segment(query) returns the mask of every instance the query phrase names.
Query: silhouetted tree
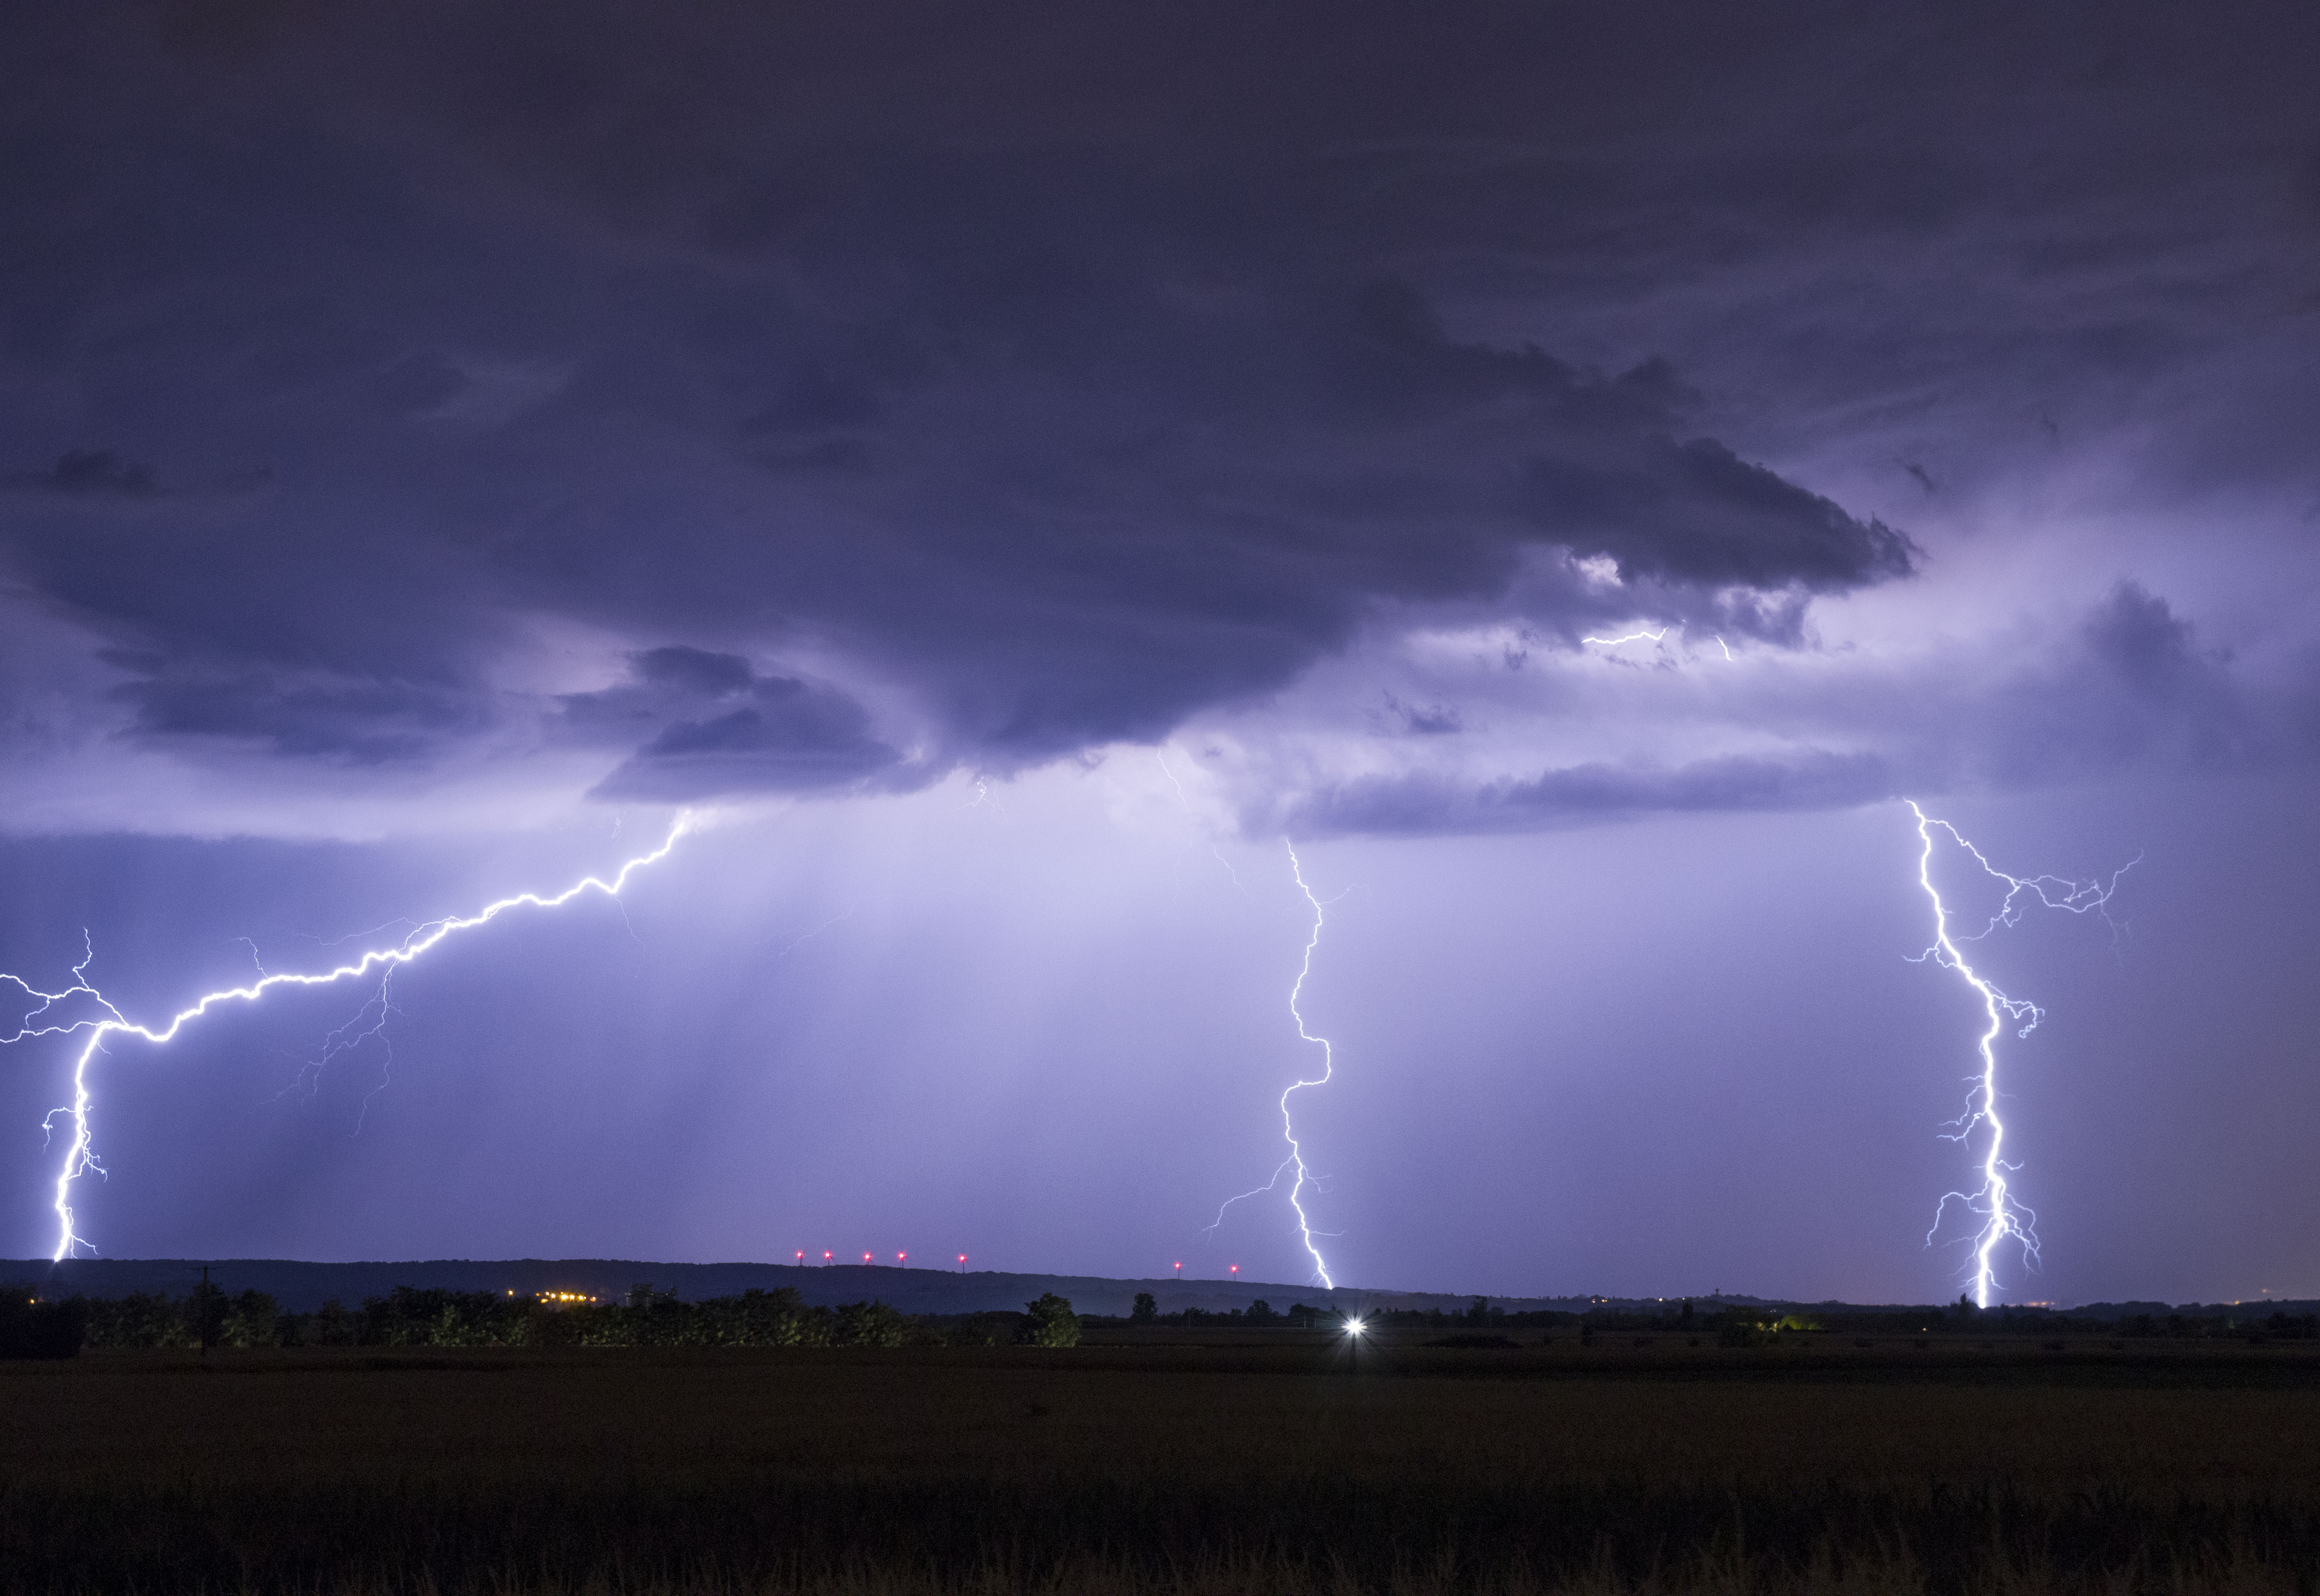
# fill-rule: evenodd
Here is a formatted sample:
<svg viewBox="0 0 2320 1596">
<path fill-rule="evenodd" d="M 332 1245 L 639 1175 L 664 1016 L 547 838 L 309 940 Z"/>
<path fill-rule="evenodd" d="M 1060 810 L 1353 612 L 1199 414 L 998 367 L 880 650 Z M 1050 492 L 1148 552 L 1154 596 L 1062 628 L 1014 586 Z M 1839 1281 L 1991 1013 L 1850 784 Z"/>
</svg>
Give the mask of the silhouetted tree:
<svg viewBox="0 0 2320 1596">
<path fill-rule="evenodd" d="M 1029 1345 L 1051 1347 L 1076 1347 L 1081 1338 L 1081 1325 L 1070 1301 L 1051 1292 L 1027 1304 L 1028 1317 L 1020 1332 L 1020 1338 Z"/>
<path fill-rule="evenodd" d="M 955 1347 L 985 1347 L 1001 1346 L 1006 1338 L 1006 1321 L 1002 1316 L 995 1314 L 976 1314 L 969 1316 L 951 1327 L 945 1338 L 948 1344 Z"/>
<path fill-rule="evenodd" d="M 182 1305 L 162 1293 L 131 1293 L 118 1300 L 93 1300 L 89 1304 L 87 1345 L 99 1347 L 152 1347 L 189 1345 L 193 1335 Z"/>
<path fill-rule="evenodd" d="M 735 1346 L 784 1346 L 816 1344 L 823 1336 L 827 1310 L 808 1310 L 796 1288 L 783 1287 L 769 1291 L 751 1287 L 739 1296 L 707 1300 L 693 1305 L 693 1316 L 700 1324 L 699 1338 L 708 1344 Z"/>
<path fill-rule="evenodd" d="M 1137 1292 L 1134 1298 L 1130 1318 L 1133 1322 L 1148 1323 L 1157 1319 L 1156 1300 L 1152 1292 Z"/>
<path fill-rule="evenodd" d="M 908 1324 L 897 1309 L 879 1301 L 865 1301 L 840 1306 L 837 1310 L 836 1339 L 838 1345 L 888 1347 L 902 1346 L 908 1338 Z"/>
<path fill-rule="evenodd" d="M 0 1285 L 0 1358 L 68 1358 L 76 1356 L 82 1348 L 89 1316 L 89 1303 L 80 1297 L 59 1301 L 38 1301 L 36 1288 L 21 1285 Z"/>
<path fill-rule="evenodd" d="M 251 1288 L 223 1302 L 216 1339 L 228 1346 L 243 1348 L 277 1345 L 276 1321 L 280 1312 L 278 1302 L 271 1295 Z"/>
<path fill-rule="evenodd" d="M 228 1311 L 228 1299 L 223 1290 L 205 1278 L 197 1283 L 186 1300 L 185 1308 L 187 1333 L 203 1350 L 221 1340 Z"/>
</svg>

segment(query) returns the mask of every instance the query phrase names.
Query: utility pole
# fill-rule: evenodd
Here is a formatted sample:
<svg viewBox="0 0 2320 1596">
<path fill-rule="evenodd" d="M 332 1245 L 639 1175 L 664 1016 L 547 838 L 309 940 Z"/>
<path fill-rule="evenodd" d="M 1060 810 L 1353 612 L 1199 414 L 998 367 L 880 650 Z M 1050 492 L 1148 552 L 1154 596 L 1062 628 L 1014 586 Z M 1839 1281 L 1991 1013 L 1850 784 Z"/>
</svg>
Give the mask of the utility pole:
<svg viewBox="0 0 2320 1596">
<path fill-rule="evenodd" d="M 196 1310 L 197 1331 L 200 1356 L 205 1359 L 209 1346 L 210 1292 L 209 1266 L 204 1265 Z"/>
</svg>

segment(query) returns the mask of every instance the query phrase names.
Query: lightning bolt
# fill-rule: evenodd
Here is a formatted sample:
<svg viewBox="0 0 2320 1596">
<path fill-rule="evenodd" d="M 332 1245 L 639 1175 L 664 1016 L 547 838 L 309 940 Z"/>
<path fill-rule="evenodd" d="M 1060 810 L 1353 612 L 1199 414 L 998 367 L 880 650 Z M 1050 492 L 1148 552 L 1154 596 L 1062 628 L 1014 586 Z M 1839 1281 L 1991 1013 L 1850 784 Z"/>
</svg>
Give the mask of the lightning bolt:
<svg viewBox="0 0 2320 1596">
<path fill-rule="evenodd" d="M 1956 944 L 1980 939 L 2000 927 L 2016 925 L 2034 898 L 2040 906 L 2080 914 L 2098 912 L 2108 920 L 2107 906 L 2123 875 L 2142 856 L 2114 872 L 2107 883 L 2075 882 L 2050 875 L 2021 878 L 1998 869 L 1949 822 L 1929 818 L 1914 801 L 1908 801 L 1922 843 L 1917 882 L 1934 908 L 1935 940 L 1911 962 L 1931 962 L 1957 972 L 1980 996 L 1988 1021 L 1978 1043 L 1981 1069 L 1951 1139 L 1965 1143 L 1979 1126 L 1989 1127 L 1989 1139 L 1980 1167 L 1981 1185 L 1973 1192 L 1945 1192 L 1926 1238 L 1929 1246 L 1953 1201 L 1981 1220 L 1974 1240 L 1973 1294 L 1978 1306 L 1988 1308 L 1994 1283 L 1993 1254 L 2009 1237 L 2020 1242 L 2026 1261 L 2039 1258 L 2035 1212 L 2013 1197 L 2007 1176 L 2020 1168 L 2002 1158 L 2006 1126 L 1998 1112 L 1998 1041 L 2008 1024 L 2018 1025 L 2017 1039 L 2028 1037 L 2045 1016 L 2034 1002 L 2012 998 L 1970 966 Z M 1979 932 L 1953 933 L 1949 909 L 1931 879 L 1936 829 L 1945 833 L 1989 876 L 2007 887 L 1998 908 Z"/>
<path fill-rule="evenodd" d="M 1671 629 L 1664 628 L 1658 630 L 1641 630 L 1617 637 L 1585 636 L 1580 640 L 1584 644 L 1596 644 L 1609 648 L 1640 640 L 1647 640 L 1656 644 L 1663 640 Z M 1726 641 L 1719 635 L 1710 634 L 1727 662 L 1735 662 L 1736 658 Z"/>
<path fill-rule="evenodd" d="M 88 1033 L 73 1067 L 71 1103 L 49 1114 L 43 1127 L 52 1134 L 60 1117 L 71 1129 L 55 1185 L 54 1208 L 60 1231 L 52 1259 L 59 1261 L 91 1245 L 76 1233 L 70 1198 L 73 1183 L 86 1172 L 106 1173 L 93 1149 L 89 1069 L 110 1035 L 133 1036 L 159 1046 L 172 1040 L 185 1026 L 225 1002 L 253 1002 L 276 986 L 324 986 L 376 974 L 382 979 L 378 997 L 367 1001 L 362 1014 L 376 1002 L 381 1017 L 364 1035 L 376 1034 L 388 1012 L 387 982 L 395 969 L 414 961 L 456 932 L 484 925 L 513 907 L 557 908 L 592 890 L 616 900 L 634 873 L 664 859 L 696 821 L 689 813 L 680 814 L 657 848 L 628 860 L 609 880 L 591 875 L 553 897 L 527 892 L 500 899 L 468 915 L 441 919 L 418 925 L 395 945 L 365 951 L 352 961 L 316 973 L 264 973 L 249 984 L 208 993 L 157 1028 L 131 1021 L 86 979 L 94 952 L 85 935 L 85 957 L 72 968 L 73 984 L 57 993 L 43 992 L 14 975 L 0 972 L 0 980 L 39 1002 L 0 1045 L 46 1037 Z M 86 998 L 106 1017 L 41 1023 L 43 1016 L 74 997 Z M 363 1019 L 361 1015 L 328 1038 L 321 1064 L 341 1047 L 340 1038 Z"/>
<path fill-rule="evenodd" d="M 1180 809 L 1190 821 L 1193 813 L 1187 792 L 1161 751 L 1155 748 L 1154 754 L 1155 761 L 1174 790 Z M 1211 856 L 1226 872 L 1236 890 L 1246 895 L 1247 890 L 1232 865 L 1222 854 L 1217 844 L 1212 841 L 1209 846 Z M 1180 869 L 1183 857 L 1195 843 L 1188 842 L 1179 853 L 1172 875 L 1181 891 Z"/>
<path fill-rule="evenodd" d="M 401 1012 L 393 1004 L 391 989 L 392 969 L 382 974 L 378 990 L 361 1005 L 353 1018 L 326 1034 L 317 1056 L 302 1060 L 293 1079 L 273 1100 L 278 1102 L 303 1092 L 309 1101 L 319 1094 L 323 1078 L 337 1057 L 357 1051 L 367 1041 L 376 1040 L 385 1054 L 378 1084 L 364 1096 L 353 1134 L 359 1136 L 374 1100 L 390 1085 L 394 1050 L 385 1029 L 390 1016 Z"/>
<path fill-rule="evenodd" d="M 1222 1222 L 1226 1211 L 1236 1202 L 1275 1190 L 1282 1175 L 1293 1169 L 1295 1173 L 1288 1202 L 1295 1214 L 1301 1243 L 1315 1265 L 1315 1274 L 1325 1288 L 1335 1289 L 1326 1260 L 1318 1247 L 1301 1196 L 1310 1177 L 1294 1127 L 1291 1099 L 1297 1092 L 1328 1084 L 1334 1073 L 1333 1047 L 1328 1038 L 1310 1033 L 1299 1005 L 1304 984 L 1310 978 L 1311 963 L 1324 923 L 1324 906 L 1301 875 L 1301 864 L 1291 843 L 1286 845 L 1294 880 L 1314 913 L 1299 974 L 1289 996 L 1289 1006 L 1300 1039 L 1322 1049 L 1322 1072 L 1314 1079 L 1298 1078 L 1283 1090 L 1278 1102 L 1283 1123 L 1283 1138 L 1291 1150 L 1266 1184 L 1227 1200 L 1207 1231 L 1212 1233 Z"/>
<path fill-rule="evenodd" d="M 776 960 L 785 958 L 799 947 L 817 939 L 830 928 L 851 918 L 852 911 L 848 910 L 827 919 L 810 929 L 793 937 L 775 957 Z"/>
</svg>

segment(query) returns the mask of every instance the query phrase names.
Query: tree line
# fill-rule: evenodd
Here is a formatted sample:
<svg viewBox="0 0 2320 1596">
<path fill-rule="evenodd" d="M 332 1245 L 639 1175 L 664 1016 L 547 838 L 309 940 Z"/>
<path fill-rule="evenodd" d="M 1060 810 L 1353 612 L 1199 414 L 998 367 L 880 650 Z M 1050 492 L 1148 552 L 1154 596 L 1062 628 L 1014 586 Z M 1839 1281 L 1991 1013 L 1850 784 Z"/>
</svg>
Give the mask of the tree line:
<svg viewBox="0 0 2320 1596">
<path fill-rule="evenodd" d="M 1068 1300 L 1050 1292 L 1021 1311 L 911 1316 L 877 1300 L 829 1307 L 806 1304 L 793 1287 L 691 1301 L 640 1283 L 619 1302 L 550 1303 L 522 1295 L 403 1286 L 351 1308 L 333 1300 L 311 1313 L 285 1311 L 272 1295 L 252 1289 L 234 1293 L 204 1280 L 182 1298 L 154 1292 L 113 1298 L 42 1300 L 36 1287 L 0 1287 L 0 1357 L 61 1357 L 88 1348 L 370 1347 L 689 1347 L 1075 1346 L 1082 1323 Z"/>
<path fill-rule="evenodd" d="M 1981 1310 L 1968 1297 L 1950 1305 L 1879 1309 L 1721 1301 L 1702 1308 L 1685 1299 L 1652 1308 L 1599 1306 L 1586 1310 L 1509 1310 L 1478 1295 L 1464 1309 L 1373 1309 L 1361 1316 L 1371 1327 L 1460 1331 L 1577 1330 L 1583 1344 L 1604 1332 L 1673 1332 L 1714 1336 L 1724 1345 L 1748 1346 L 1786 1333 L 2006 1336 L 2101 1335 L 2116 1338 L 2320 1340 L 2320 1315 L 2186 1310 L 2162 1315 L 2143 1313 L 2110 1320 L 2075 1316 L 2062 1310 L 2007 1306 Z M 1137 1292 L 1126 1324 L 1222 1328 L 1337 1328 L 1350 1317 L 1344 1309 L 1296 1304 L 1275 1311 L 1264 1298 L 1228 1311 L 1190 1308 L 1161 1314 L 1152 1292 Z M 1091 1324 L 1119 1324 L 1121 1319 L 1090 1318 Z"/>
</svg>

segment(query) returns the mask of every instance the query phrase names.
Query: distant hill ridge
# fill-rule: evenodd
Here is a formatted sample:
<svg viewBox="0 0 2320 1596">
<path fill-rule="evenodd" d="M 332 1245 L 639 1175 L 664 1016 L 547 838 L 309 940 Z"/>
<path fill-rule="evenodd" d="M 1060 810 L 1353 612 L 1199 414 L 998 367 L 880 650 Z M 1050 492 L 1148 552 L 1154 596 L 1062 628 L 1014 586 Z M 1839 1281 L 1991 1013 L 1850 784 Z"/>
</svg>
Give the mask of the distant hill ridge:
<svg viewBox="0 0 2320 1596">
<path fill-rule="evenodd" d="M 290 1311 L 311 1312 L 332 1298 L 350 1306 L 399 1286 L 519 1294 L 561 1291 L 621 1301 L 635 1284 L 648 1284 L 691 1301 L 759 1289 L 794 1288 L 809 1305 L 830 1306 L 876 1298 L 907 1313 L 950 1314 L 1017 1309 L 1046 1292 L 1058 1292 L 1083 1313 L 1126 1315 L 1138 1292 L 1151 1292 L 1163 1313 L 1194 1308 L 1221 1313 L 1263 1299 L 1278 1312 L 1300 1302 L 1318 1308 L 1464 1310 L 1474 1293 L 1316 1287 L 1255 1281 L 1109 1277 L 838 1265 L 826 1266 L 744 1263 L 689 1264 L 615 1259 L 427 1260 L 335 1263 L 273 1259 L 99 1259 L 0 1261 L 0 1280 L 35 1283 L 45 1290 L 104 1297 L 157 1292 L 182 1297 L 207 1266 L 213 1282 L 227 1291 L 262 1290 Z M 2320 1301 L 2265 1301 L 2202 1306 L 2140 1301 L 2094 1304 L 2065 1310 L 2077 1317 L 2115 1320 L 2138 1314 L 2320 1312 Z M 1491 1305 L 1509 1310 L 1653 1312 L 1680 1299 L 1491 1296 Z M 1689 1299 L 1702 1309 L 1726 1304 L 1833 1309 L 1874 1305 L 1807 1303 L 1745 1295 L 1699 1294 Z"/>
<path fill-rule="evenodd" d="M 748 1289 L 794 1288 L 809 1304 L 829 1306 L 875 1298 L 909 1313 L 960 1313 L 1016 1309 L 1046 1292 L 1062 1293 L 1082 1312 L 1125 1315 L 1138 1292 L 1152 1292 L 1164 1312 L 1190 1308 L 1223 1312 L 1263 1299 L 1278 1311 L 1300 1301 L 1314 1307 L 1464 1309 L 1471 1295 L 1318 1288 L 1275 1283 L 1162 1278 L 1141 1279 L 847 1265 L 821 1266 L 751 1263 L 687 1264 L 598 1258 L 324 1263 L 269 1259 L 86 1259 L 0 1263 L 0 1279 L 36 1282 L 45 1289 L 113 1298 L 139 1291 L 183 1295 L 206 1265 L 213 1281 L 229 1291 L 263 1290 L 292 1311 L 312 1311 L 331 1298 L 349 1305 L 402 1286 L 527 1294 L 564 1290 L 618 1301 L 641 1283 L 690 1300 L 736 1294 Z M 1581 1310 L 1597 1299 L 1491 1299 L 1508 1309 Z"/>
</svg>

